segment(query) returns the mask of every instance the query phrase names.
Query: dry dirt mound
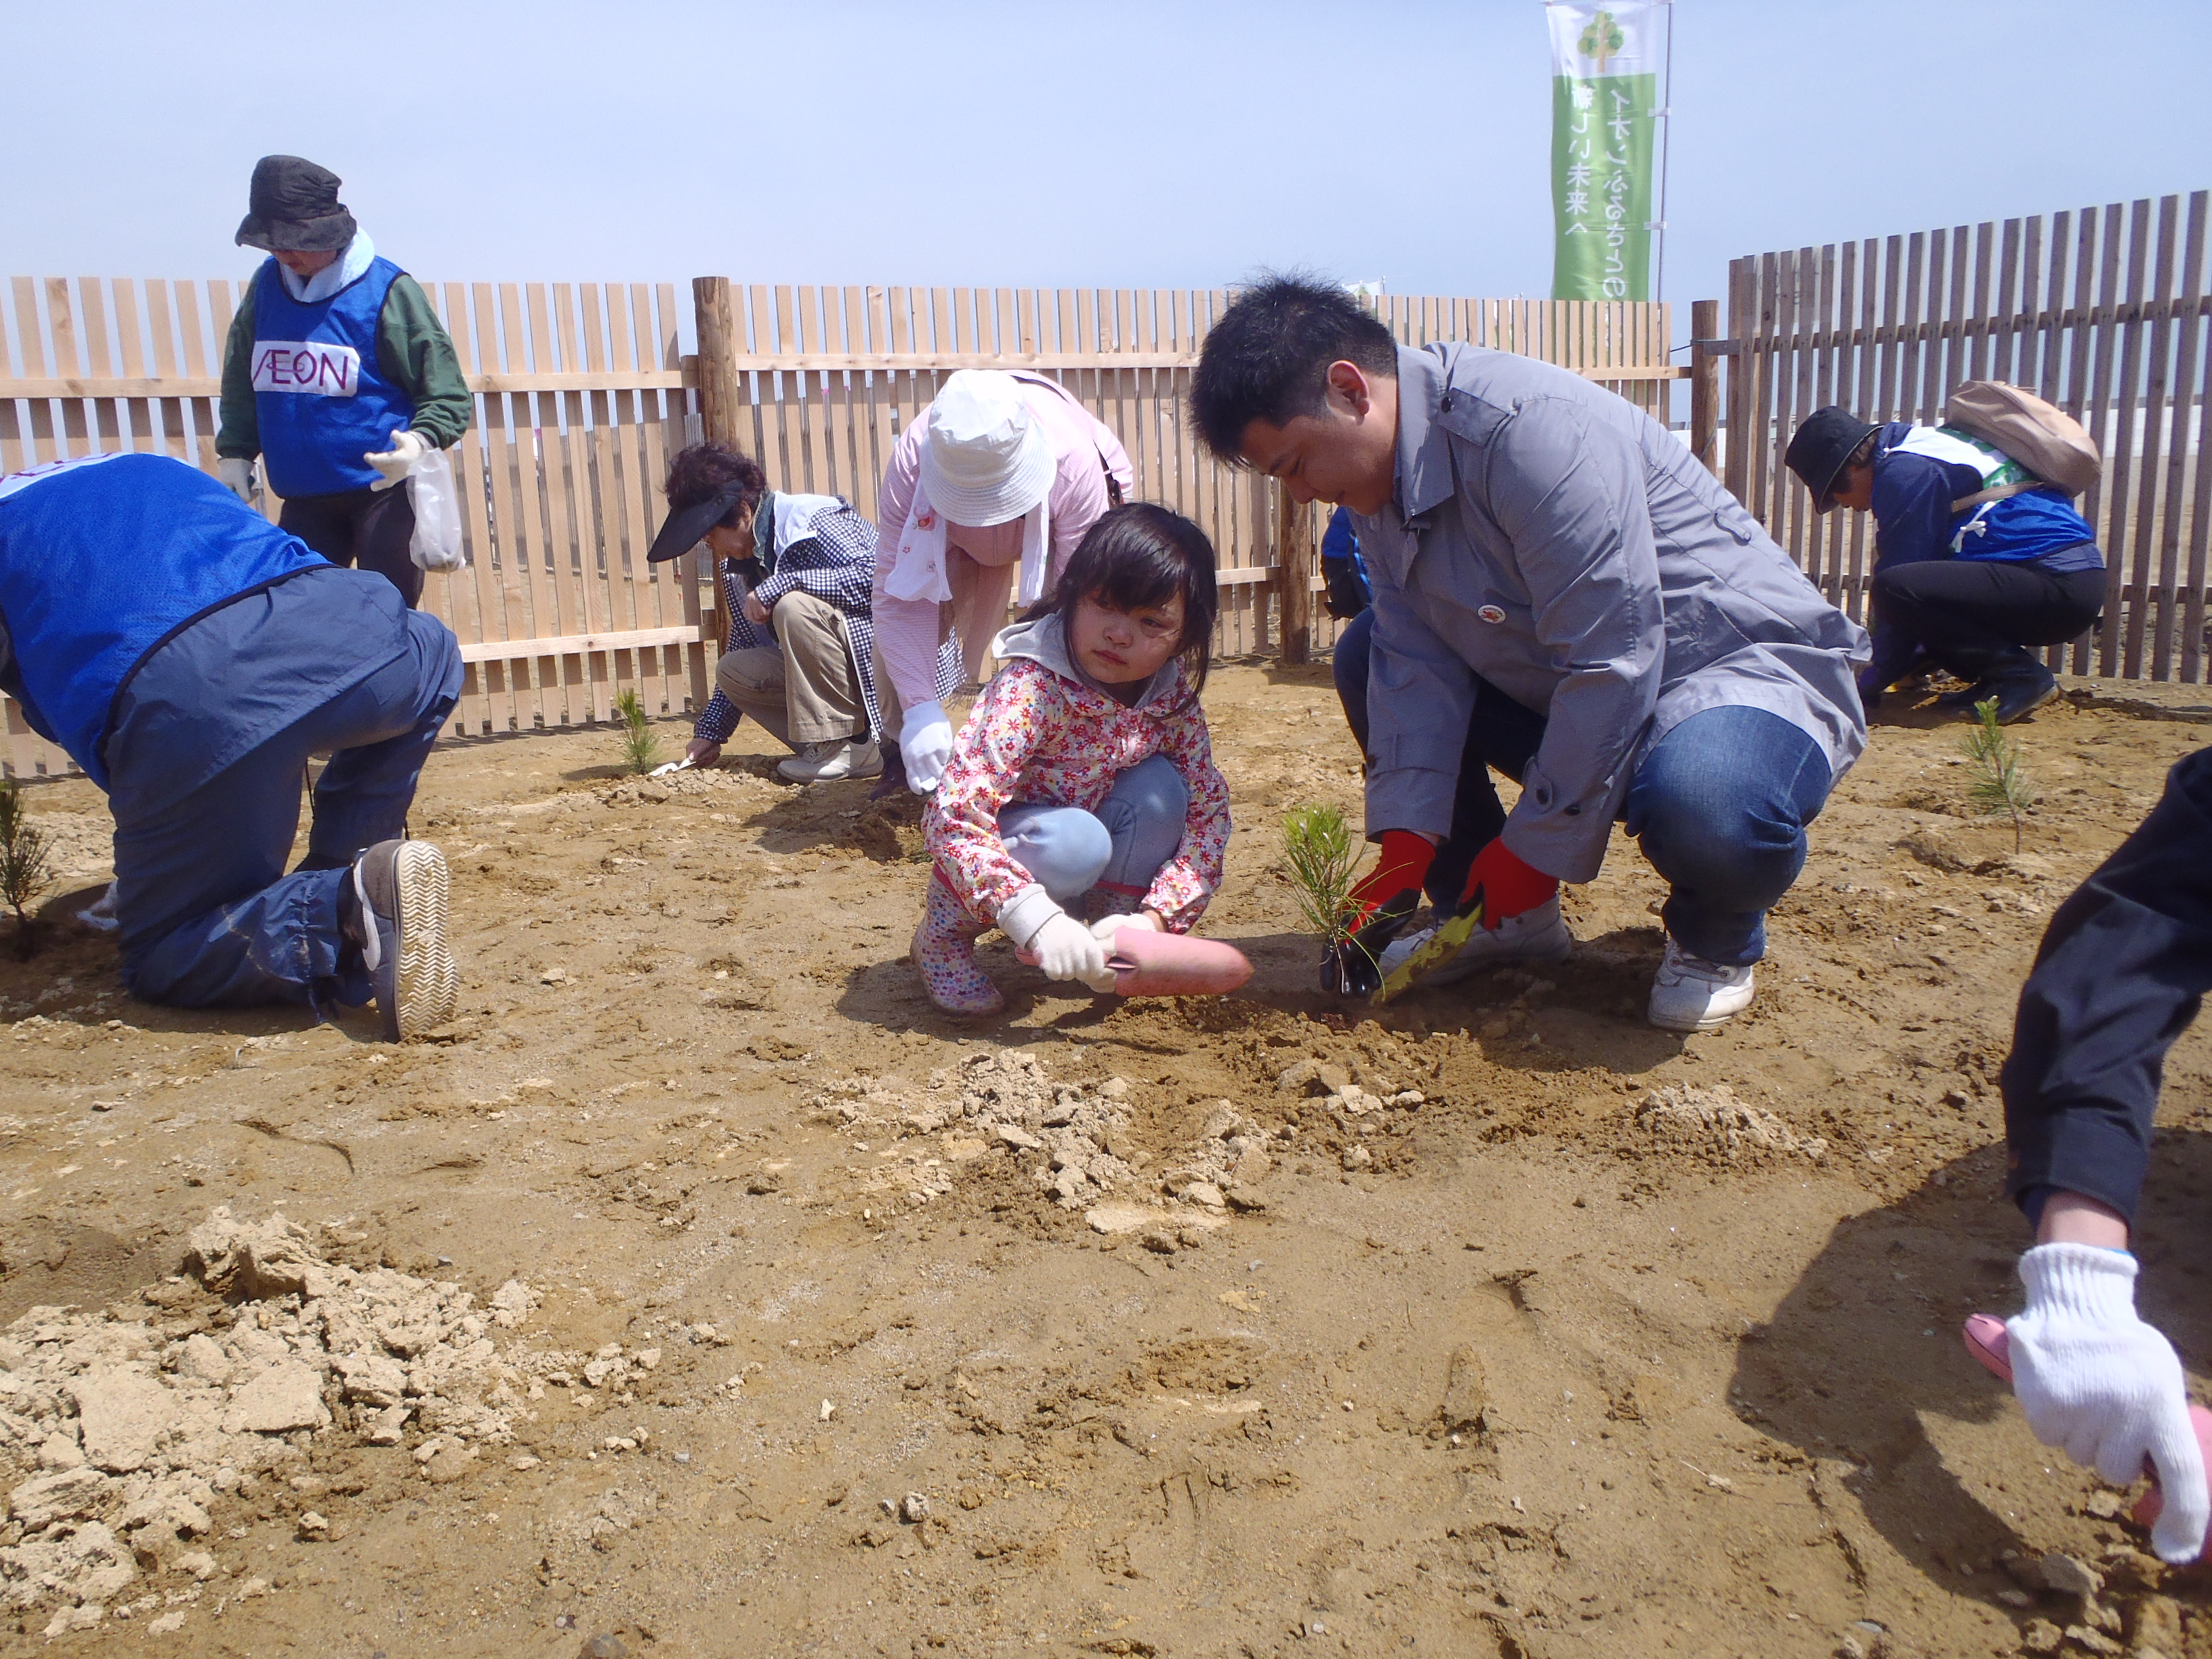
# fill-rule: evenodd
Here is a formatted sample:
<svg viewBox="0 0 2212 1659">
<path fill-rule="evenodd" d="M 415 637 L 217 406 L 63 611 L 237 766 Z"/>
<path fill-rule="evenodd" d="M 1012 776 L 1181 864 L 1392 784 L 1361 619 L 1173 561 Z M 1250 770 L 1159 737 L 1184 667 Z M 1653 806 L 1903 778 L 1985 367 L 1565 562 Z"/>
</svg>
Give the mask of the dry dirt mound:
<svg viewBox="0 0 2212 1659">
<path fill-rule="evenodd" d="M 131 1613 L 199 1599 L 202 1582 L 217 1576 L 212 1556 L 188 1544 L 210 1534 L 216 1500 L 302 1458 L 316 1436 L 345 1435 L 371 1445 L 398 1445 L 410 1425 L 440 1431 L 432 1455 L 467 1459 L 477 1446 L 506 1441 L 531 1379 L 498 1355 L 491 1331 L 520 1322 L 538 1298 L 519 1280 L 504 1284 L 482 1311 L 463 1287 L 379 1267 L 364 1271 L 326 1260 L 308 1230 L 281 1218 L 246 1224 L 222 1208 L 191 1233 L 186 1266 L 226 1306 L 181 1322 L 42 1306 L 12 1323 L 0 1348 L 0 1454 L 10 1485 L 5 1547 L 0 1547 L 0 1607 L 56 1610 L 47 1634 L 89 1626 L 141 1579 L 141 1567 L 191 1574 L 193 1583 L 133 1599 Z M 163 1288 L 192 1294 L 186 1281 Z"/>
</svg>

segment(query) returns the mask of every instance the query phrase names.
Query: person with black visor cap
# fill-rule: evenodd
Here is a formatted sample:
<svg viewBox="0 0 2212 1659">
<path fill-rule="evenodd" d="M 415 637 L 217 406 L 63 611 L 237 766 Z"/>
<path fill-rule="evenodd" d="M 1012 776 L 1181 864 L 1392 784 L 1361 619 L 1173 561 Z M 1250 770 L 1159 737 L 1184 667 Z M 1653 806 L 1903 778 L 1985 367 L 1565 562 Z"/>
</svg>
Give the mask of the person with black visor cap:
<svg viewBox="0 0 2212 1659">
<path fill-rule="evenodd" d="M 683 450 L 672 461 L 664 491 L 672 508 L 648 554 L 649 562 L 670 561 L 703 542 L 714 557 L 730 625 L 726 651 L 716 665 L 716 692 L 698 715 L 685 762 L 709 767 L 746 714 L 795 752 L 778 763 L 778 776 L 798 784 L 879 776 L 882 719 L 875 692 L 872 605 L 876 531 L 840 497 L 770 491 L 761 467 L 749 457 L 719 444 L 703 443 Z"/>
</svg>

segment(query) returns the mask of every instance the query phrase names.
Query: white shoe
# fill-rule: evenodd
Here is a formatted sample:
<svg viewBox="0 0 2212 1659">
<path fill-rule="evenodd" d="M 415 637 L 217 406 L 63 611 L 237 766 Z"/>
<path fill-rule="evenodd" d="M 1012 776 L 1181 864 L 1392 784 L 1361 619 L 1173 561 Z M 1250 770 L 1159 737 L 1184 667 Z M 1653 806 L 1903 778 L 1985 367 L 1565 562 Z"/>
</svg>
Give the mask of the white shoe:
<svg viewBox="0 0 2212 1659">
<path fill-rule="evenodd" d="M 1715 1030 L 1750 1004 L 1754 994 L 1753 966 L 1728 967 L 1686 953 L 1670 935 L 1667 939 L 1664 959 L 1654 981 L 1647 1008 L 1648 1021 L 1656 1027 L 1680 1033 Z"/>
<path fill-rule="evenodd" d="M 877 777 L 883 770 L 881 750 L 875 739 L 833 739 L 805 745 L 799 752 L 778 763 L 777 775 L 787 781 L 803 783 Z"/>
<path fill-rule="evenodd" d="M 1423 984 L 1449 983 L 1484 967 L 1518 961 L 1560 959 L 1569 955 L 1573 942 L 1562 918 L 1557 897 L 1504 921 L 1495 930 L 1477 927 L 1455 956 L 1423 976 Z M 1385 979 L 1434 934 L 1433 927 L 1390 942 L 1378 958 L 1378 971 Z"/>
</svg>

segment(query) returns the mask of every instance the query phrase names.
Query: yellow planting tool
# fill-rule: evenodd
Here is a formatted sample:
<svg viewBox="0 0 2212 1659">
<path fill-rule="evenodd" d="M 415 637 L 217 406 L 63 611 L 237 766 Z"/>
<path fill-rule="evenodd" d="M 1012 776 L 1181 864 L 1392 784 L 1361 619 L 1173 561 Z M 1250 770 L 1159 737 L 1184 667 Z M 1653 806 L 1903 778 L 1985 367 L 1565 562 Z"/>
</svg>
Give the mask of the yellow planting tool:
<svg viewBox="0 0 2212 1659">
<path fill-rule="evenodd" d="M 1462 914 L 1449 918 L 1436 928 L 1426 940 L 1385 977 L 1381 985 L 1370 996 L 1371 1005 L 1383 1006 L 1416 984 L 1436 968 L 1456 955 L 1480 924 L 1483 907 L 1479 902 Z"/>
</svg>

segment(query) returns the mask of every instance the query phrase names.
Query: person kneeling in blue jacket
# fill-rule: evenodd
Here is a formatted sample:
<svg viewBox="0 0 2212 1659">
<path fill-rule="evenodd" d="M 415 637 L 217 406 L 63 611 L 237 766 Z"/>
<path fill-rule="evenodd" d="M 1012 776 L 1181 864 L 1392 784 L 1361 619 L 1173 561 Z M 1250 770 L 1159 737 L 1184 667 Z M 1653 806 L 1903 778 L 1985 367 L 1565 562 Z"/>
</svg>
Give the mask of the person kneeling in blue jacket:
<svg viewBox="0 0 2212 1659">
<path fill-rule="evenodd" d="M 114 819 L 115 897 L 125 987 L 141 1000 L 185 1008 L 273 1003 L 378 1005 L 385 1036 L 398 1042 L 451 1018 L 457 971 L 446 942 L 448 872 L 437 848 L 401 838 L 422 763 L 459 691 L 463 670 L 455 637 L 437 618 L 412 610 L 383 576 L 334 566 L 193 467 L 164 456 L 127 454 L 86 457 L 0 479 L 0 688 L 19 702 L 32 728 L 62 748 L 107 795 Z M 324 752 L 307 857 L 287 876 L 307 759 Z"/>
<path fill-rule="evenodd" d="M 2001 451 L 1963 431 L 1892 422 L 1876 427 L 1832 404 L 1815 410 L 1794 432 L 1784 459 L 1813 494 L 1817 513 L 1841 506 L 1873 513 L 1877 529 L 1872 611 L 1873 657 L 1857 679 L 1865 707 L 1873 710 L 1887 688 L 1923 665 L 1940 665 L 1968 684 L 1940 702 L 1961 711 L 1993 698 L 2001 723 L 2020 720 L 2058 696 L 2056 678 L 2028 649 L 2075 640 L 2094 624 L 2106 599 L 2106 568 L 2090 526 L 2058 486 L 2027 488 L 2032 476 Z M 1983 501 L 1983 493 L 2021 485 L 2022 493 Z"/>
</svg>

